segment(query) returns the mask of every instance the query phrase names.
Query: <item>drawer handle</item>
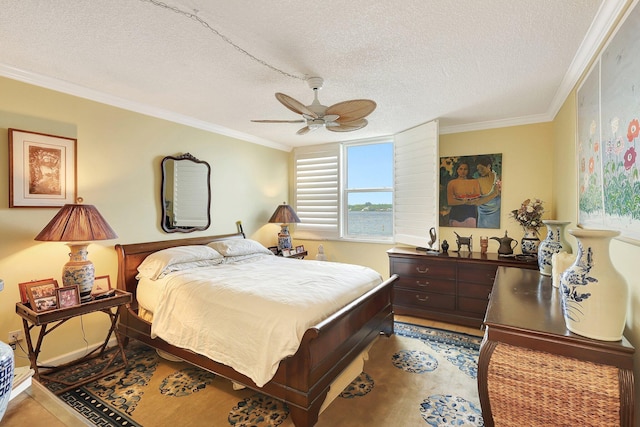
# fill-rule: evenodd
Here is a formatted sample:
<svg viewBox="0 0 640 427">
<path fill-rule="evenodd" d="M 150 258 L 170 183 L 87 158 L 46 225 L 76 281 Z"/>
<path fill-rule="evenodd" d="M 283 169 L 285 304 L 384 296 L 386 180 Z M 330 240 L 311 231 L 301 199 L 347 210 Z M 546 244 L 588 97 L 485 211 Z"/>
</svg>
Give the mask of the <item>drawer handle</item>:
<svg viewBox="0 0 640 427">
<path fill-rule="evenodd" d="M 424 302 L 428 300 L 429 298 L 429 296 L 424 296 L 426 297 L 422 298 L 418 295 L 416 295 L 416 299 L 419 301 Z"/>
<path fill-rule="evenodd" d="M 420 266 L 416 266 L 416 271 L 422 274 L 427 273 L 429 270 L 429 268 L 424 266 L 422 270 Z"/>
<path fill-rule="evenodd" d="M 421 287 L 425 287 L 429 286 L 430 282 L 429 281 L 421 282 L 418 280 L 416 280 L 416 282 L 417 286 Z"/>
</svg>

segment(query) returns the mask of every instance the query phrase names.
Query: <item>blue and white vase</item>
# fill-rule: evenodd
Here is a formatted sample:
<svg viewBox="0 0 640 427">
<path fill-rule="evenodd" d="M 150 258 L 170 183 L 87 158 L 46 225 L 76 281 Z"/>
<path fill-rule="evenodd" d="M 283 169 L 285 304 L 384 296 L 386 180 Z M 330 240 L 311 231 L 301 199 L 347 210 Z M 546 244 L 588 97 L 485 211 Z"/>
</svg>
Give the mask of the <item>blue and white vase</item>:
<svg viewBox="0 0 640 427">
<path fill-rule="evenodd" d="M 1 421 L 7 408 L 12 390 L 12 387 L 14 375 L 14 356 L 13 349 L 7 344 L 1 341 L 0 342 L 0 419 Z"/>
<path fill-rule="evenodd" d="M 540 242 L 538 233 L 538 229 L 533 227 L 524 227 L 524 235 L 520 243 L 520 247 L 523 255 L 537 255 Z"/>
<path fill-rule="evenodd" d="M 569 253 L 573 250 L 564 237 L 564 231 L 566 226 L 570 223 L 569 221 L 547 220 L 541 220 L 547 226 L 547 236 L 540 244 L 538 248 L 538 264 L 540 273 L 544 275 L 550 276 L 552 272 L 552 258 L 553 254 L 563 251 Z"/>
<path fill-rule="evenodd" d="M 568 232 L 578 240 L 578 251 L 575 262 L 562 273 L 560 280 L 560 289 L 562 300 L 562 309 L 567 329 L 579 335 L 598 340 L 609 341 L 621 341 L 626 322 L 628 299 L 628 285 L 625 279 L 613 266 L 609 252 L 609 247 L 611 239 L 619 235 L 618 231 L 604 230 L 570 229 Z"/>
</svg>

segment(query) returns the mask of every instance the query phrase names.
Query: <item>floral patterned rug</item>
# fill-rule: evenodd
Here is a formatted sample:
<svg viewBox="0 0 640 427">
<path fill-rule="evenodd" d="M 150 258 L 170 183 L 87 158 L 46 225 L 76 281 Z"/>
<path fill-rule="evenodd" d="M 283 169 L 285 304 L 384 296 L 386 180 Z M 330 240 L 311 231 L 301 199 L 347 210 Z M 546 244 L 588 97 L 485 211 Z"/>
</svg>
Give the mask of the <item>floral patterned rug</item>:
<svg viewBox="0 0 640 427">
<path fill-rule="evenodd" d="M 483 426 L 477 390 L 477 366 L 480 338 L 406 323 L 395 322 L 395 335 L 378 339 L 371 349 L 363 371 L 322 413 L 316 426 L 346 427 L 403 425 L 420 426 Z M 279 401 L 248 389 L 236 390 L 228 380 L 182 362 L 171 362 L 159 357 L 156 352 L 140 343 L 132 342 L 127 349 L 128 367 L 116 373 L 58 396 L 96 426 L 193 426 L 204 425 L 241 427 L 248 426 L 293 426 L 287 406 Z M 74 379 L 100 368 L 95 361 L 61 371 L 60 377 Z M 54 383 L 48 383 L 51 390 L 58 388 Z"/>
</svg>

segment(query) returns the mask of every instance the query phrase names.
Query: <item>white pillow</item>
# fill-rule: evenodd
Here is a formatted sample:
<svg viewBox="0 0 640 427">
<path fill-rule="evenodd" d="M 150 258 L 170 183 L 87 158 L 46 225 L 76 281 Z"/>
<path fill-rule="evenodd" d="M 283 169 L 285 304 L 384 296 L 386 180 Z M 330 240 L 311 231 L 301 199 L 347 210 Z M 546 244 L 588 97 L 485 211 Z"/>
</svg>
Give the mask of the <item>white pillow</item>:
<svg viewBox="0 0 640 427">
<path fill-rule="evenodd" d="M 137 269 L 139 273 L 137 278 L 143 277 L 155 280 L 162 276 L 168 272 L 172 271 L 170 267 L 180 264 L 198 262 L 202 265 L 206 265 L 219 264 L 223 262 L 223 256 L 212 248 L 204 245 L 192 245 L 190 246 L 180 246 L 166 249 L 155 252 L 146 257 L 144 261 L 139 265 Z"/>
<path fill-rule="evenodd" d="M 237 256 L 261 253 L 273 255 L 271 251 L 258 242 L 250 239 L 227 239 L 229 240 L 217 241 L 209 243 L 208 246 L 214 249 L 218 252 L 226 257 L 233 256 Z"/>
</svg>

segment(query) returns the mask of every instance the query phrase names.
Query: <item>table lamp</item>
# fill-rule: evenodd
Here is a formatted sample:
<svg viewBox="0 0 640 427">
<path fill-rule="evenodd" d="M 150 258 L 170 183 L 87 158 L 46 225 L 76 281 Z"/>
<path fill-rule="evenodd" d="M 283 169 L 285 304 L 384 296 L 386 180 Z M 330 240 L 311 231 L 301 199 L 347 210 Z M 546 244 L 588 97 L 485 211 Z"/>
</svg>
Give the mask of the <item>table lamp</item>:
<svg viewBox="0 0 640 427">
<path fill-rule="evenodd" d="M 283 202 L 283 204 L 279 205 L 269 220 L 269 223 L 281 223 L 281 229 L 278 235 L 278 248 L 279 250 L 292 248 L 292 243 L 288 228 L 288 223 L 298 223 L 301 221 L 292 207 Z"/>
<path fill-rule="evenodd" d="M 94 282 L 95 272 L 93 263 L 87 259 L 87 247 L 90 241 L 112 239 L 117 238 L 116 234 L 93 205 L 73 204 L 66 204 L 35 238 L 36 241 L 66 241 L 71 250 L 69 254 L 70 260 L 63 266 L 62 277 L 63 286 L 78 285 L 80 292 L 81 302 L 88 302 L 91 298 L 91 290 Z"/>
</svg>

